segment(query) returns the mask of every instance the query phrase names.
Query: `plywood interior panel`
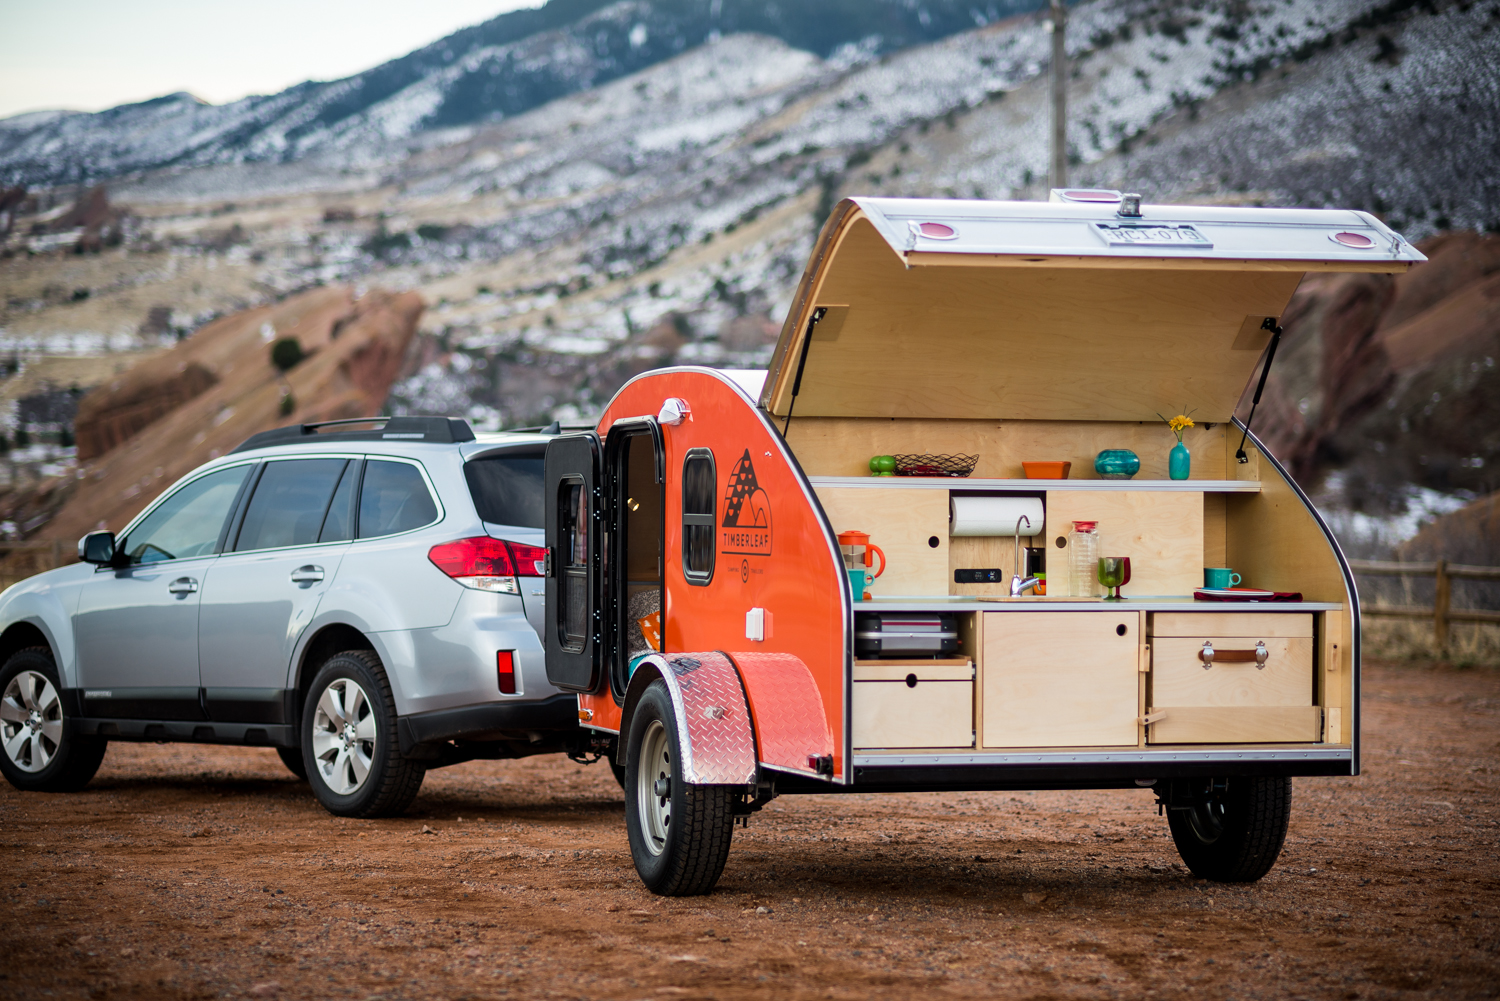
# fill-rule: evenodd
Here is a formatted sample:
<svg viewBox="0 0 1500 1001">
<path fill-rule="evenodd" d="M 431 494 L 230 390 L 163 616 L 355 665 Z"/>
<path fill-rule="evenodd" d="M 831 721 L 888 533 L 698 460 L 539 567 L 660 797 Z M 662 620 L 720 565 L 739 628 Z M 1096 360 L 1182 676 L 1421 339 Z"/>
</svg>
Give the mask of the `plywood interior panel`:
<svg viewBox="0 0 1500 1001">
<path fill-rule="evenodd" d="M 855 488 L 820 488 L 817 492 L 835 534 L 851 530 L 866 532 L 886 556 L 886 571 L 865 589 L 874 596 L 948 594 L 948 497 L 946 491 Z"/>
<path fill-rule="evenodd" d="M 1205 567 L 1223 567 L 1227 565 L 1227 510 L 1224 495 L 1207 493 L 1204 496 L 1204 549 L 1203 558 Z"/>
<path fill-rule="evenodd" d="M 1153 636 L 1198 638 L 1215 636 L 1259 638 L 1280 637 L 1312 638 L 1313 634 L 1313 613 L 1294 613 L 1218 612 L 1205 610 L 1189 612 L 1155 612 L 1150 616 L 1150 626 Z"/>
<path fill-rule="evenodd" d="M 1301 592 L 1306 600 L 1333 602 L 1348 601 L 1344 579 L 1334 551 L 1300 496 L 1268 465 L 1263 471 L 1261 492 L 1254 494 L 1225 495 L 1227 508 L 1228 564 L 1244 576 L 1243 586 Z"/>
<path fill-rule="evenodd" d="M 1055 545 L 1058 538 L 1066 539 L 1073 520 L 1096 520 L 1099 524 L 1100 556 L 1130 556 L 1132 563 L 1132 580 L 1121 592 L 1128 597 L 1187 595 L 1202 584 L 1204 495 L 1197 492 L 1131 492 L 1053 491 L 1047 495 L 1047 536 L 1049 543 L 1049 594 L 1066 592 L 1050 569 L 1055 562 L 1059 575 L 1067 565 L 1069 549 Z"/>
<path fill-rule="evenodd" d="M 983 638 L 982 747 L 1135 746 L 1138 742 L 1138 671 L 1140 612 L 1111 610 L 1098 612 L 986 612 Z"/>
<path fill-rule="evenodd" d="M 796 409 L 806 415 L 1101 420 L 1147 420 L 1167 408 L 1193 410 L 1200 419 L 1223 421 L 1230 417 L 1261 352 L 1233 348 L 1247 316 L 1280 316 L 1301 278 L 1301 271 L 1247 271 L 1184 269 L 907 267 L 867 220 L 857 218 L 842 235 L 812 294 L 814 304 L 848 304 L 836 341 L 811 341 Z M 772 413 L 786 414 L 791 390 L 779 377 L 772 391 Z M 791 342 L 781 356 L 792 358 L 801 348 Z"/>
<path fill-rule="evenodd" d="M 1152 646 L 1152 686 L 1149 702 L 1155 707 L 1232 706 L 1308 706 L 1313 704 L 1313 640 L 1309 638 L 1272 638 L 1258 641 L 1232 637 L 1210 637 L 1216 652 L 1253 650 L 1256 642 L 1264 642 L 1268 655 L 1264 668 L 1247 662 L 1216 661 L 1206 669 L 1200 658 L 1204 640 L 1183 638 L 1155 637 Z"/>
<path fill-rule="evenodd" d="M 1142 461 L 1138 479 L 1168 479 L 1168 456 L 1176 438 L 1160 420 L 1120 422 L 1021 420 L 1010 421 L 902 418 L 855 418 L 803 416 L 801 400 L 785 435 L 805 472 L 811 476 L 868 476 L 871 456 L 903 453 L 968 454 L 980 457 L 973 476 L 983 478 L 1024 478 L 1023 461 L 1071 461 L 1070 479 L 1100 479 L 1093 466 L 1099 451 L 1116 447 L 1134 450 Z M 1230 455 L 1239 437 L 1228 443 L 1225 424 L 1208 427 L 1201 424 L 1185 431 L 1184 441 L 1193 455 L 1191 479 L 1236 479 L 1241 468 Z M 1048 481 L 1037 481 L 1038 489 L 1045 490 Z"/>
<path fill-rule="evenodd" d="M 1148 743 L 1152 745 L 1181 744 L 1270 743 L 1312 743 L 1321 741 L 1323 709 L 1315 707 L 1205 707 L 1164 709 L 1165 717 L 1149 726 Z"/>
</svg>

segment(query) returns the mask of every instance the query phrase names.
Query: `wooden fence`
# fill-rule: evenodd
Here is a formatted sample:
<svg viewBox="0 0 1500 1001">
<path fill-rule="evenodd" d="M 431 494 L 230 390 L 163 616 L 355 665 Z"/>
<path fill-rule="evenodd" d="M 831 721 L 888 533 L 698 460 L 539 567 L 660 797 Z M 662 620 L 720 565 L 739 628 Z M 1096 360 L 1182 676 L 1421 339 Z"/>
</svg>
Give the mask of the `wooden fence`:
<svg viewBox="0 0 1500 1001">
<path fill-rule="evenodd" d="M 1431 577 L 1435 579 L 1435 599 L 1433 607 L 1377 604 L 1361 605 L 1362 615 L 1433 620 L 1436 645 L 1445 656 L 1449 646 L 1449 624 L 1455 622 L 1500 623 L 1500 611 L 1472 609 L 1452 610 L 1451 606 L 1451 581 L 1457 579 L 1500 581 L 1500 567 L 1455 564 L 1444 560 L 1424 562 L 1367 561 L 1349 560 L 1350 569 L 1358 575 L 1408 577 Z"/>
</svg>

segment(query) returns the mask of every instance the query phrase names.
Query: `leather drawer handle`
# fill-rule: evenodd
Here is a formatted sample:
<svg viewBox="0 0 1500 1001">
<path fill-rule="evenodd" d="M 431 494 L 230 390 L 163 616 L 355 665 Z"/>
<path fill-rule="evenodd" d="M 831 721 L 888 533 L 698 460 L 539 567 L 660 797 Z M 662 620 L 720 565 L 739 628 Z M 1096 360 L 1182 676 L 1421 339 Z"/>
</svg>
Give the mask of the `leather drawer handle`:
<svg viewBox="0 0 1500 1001">
<path fill-rule="evenodd" d="M 1203 647 L 1198 656 L 1205 670 L 1210 669 L 1216 661 L 1222 663 L 1254 663 L 1259 671 L 1264 669 L 1268 658 L 1268 651 L 1263 641 L 1258 641 L 1254 649 L 1242 650 L 1215 650 L 1211 641 L 1205 641 Z"/>
</svg>

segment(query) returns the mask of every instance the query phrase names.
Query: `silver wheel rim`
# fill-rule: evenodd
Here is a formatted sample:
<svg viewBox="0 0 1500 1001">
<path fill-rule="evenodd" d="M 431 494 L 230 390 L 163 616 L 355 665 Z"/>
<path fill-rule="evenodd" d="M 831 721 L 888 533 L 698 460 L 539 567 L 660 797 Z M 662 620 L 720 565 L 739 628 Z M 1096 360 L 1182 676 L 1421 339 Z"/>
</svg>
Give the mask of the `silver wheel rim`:
<svg viewBox="0 0 1500 1001">
<path fill-rule="evenodd" d="M 58 753 L 62 737 L 63 721 L 62 708 L 57 691 L 48 678 L 38 671 L 21 671 L 9 682 L 0 698 L 0 741 L 11 764 L 24 772 L 35 773 L 47 767 Z"/>
<path fill-rule="evenodd" d="M 648 726 L 642 742 L 637 771 L 637 799 L 644 844 L 653 855 L 660 855 L 665 849 L 671 821 L 672 750 L 665 725 L 660 720 L 653 720 Z"/>
<path fill-rule="evenodd" d="M 377 725 L 371 702 L 363 688 L 351 679 L 339 678 L 326 687 L 317 700 L 312 728 L 312 743 L 315 763 L 322 781 L 336 795 L 350 795 L 362 788 L 370 772 L 375 751 Z"/>
</svg>

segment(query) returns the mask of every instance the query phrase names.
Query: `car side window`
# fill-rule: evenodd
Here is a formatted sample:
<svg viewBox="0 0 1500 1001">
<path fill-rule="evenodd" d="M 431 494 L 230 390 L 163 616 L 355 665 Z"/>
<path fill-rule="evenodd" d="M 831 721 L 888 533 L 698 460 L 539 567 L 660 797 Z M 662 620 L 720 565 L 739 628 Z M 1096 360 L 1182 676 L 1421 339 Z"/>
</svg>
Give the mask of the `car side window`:
<svg viewBox="0 0 1500 1001">
<path fill-rule="evenodd" d="M 341 475 L 348 463 L 347 459 L 290 459 L 269 462 L 256 484 L 233 549 L 244 551 L 313 544 L 317 541 Z"/>
<path fill-rule="evenodd" d="M 408 463 L 370 459 L 366 463 L 359 503 L 358 538 L 364 539 L 400 533 L 432 523 L 437 517 L 437 507 L 418 468 Z"/>
<path fill-rule="evenodd" d="M 208 555 L 214 552 L 240 489 L 252 466 L 247 464 L 218 470 L 185 484 L 162 502 L 131 531 L 120 547 L 133 565 Z"/>
</svg>

